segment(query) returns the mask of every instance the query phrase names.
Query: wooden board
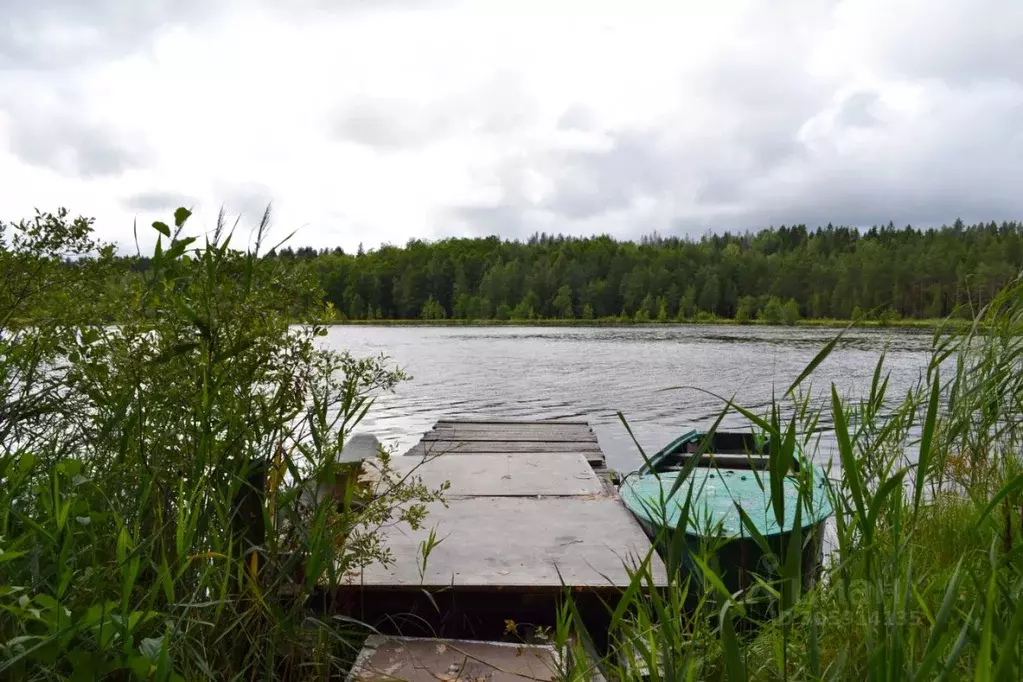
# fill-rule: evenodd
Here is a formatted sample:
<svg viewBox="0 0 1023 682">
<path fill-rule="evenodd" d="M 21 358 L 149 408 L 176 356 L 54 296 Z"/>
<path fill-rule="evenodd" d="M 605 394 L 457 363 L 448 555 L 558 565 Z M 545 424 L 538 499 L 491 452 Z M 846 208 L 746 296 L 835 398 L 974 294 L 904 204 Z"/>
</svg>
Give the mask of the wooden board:
<svg viewBox="0 0 1023 682">
<path fill-rule="evenodd" d="M 347 678 L 347 682 L 461 682 L 521 682 L 528 680 L 547 682 L 555 679 L 559 667 L 557 653 L 553 646 L 443 639 L 392 637 L 372 635 L 367 640 Z"/>
<path fill-rule="evenodd" d="M 605 460 L 596 437 L 586 422 L 535 421 L 531 422 L 499 421 L 441 421 L 430 431 L 425 434 L 417 447 L 409 451 L 407 455 L 418 456 L 441 453 L 460 454 L 527 453 L 545 453 L 562 452 L 583 454 L 593 467 L 604 467 Z"/>
<path fill-rule="evenodd" d="M 509 424 L 503 425 L 466 425 L 460 424 L 450 425 L 436 425 L 433 430 L 439 432 L 480 433 L 539 434 L 575 434 L 592 436 L 593 432 L 589 427 L 578 425 L 555 426 L 525 425 L 517 426 Z"/>
<path fill-rule="evenodd" d="M 529 498 L 523 497 L 473 497 L 448 500 L 448 507 L 438 503 L 430 504 L 425 527 L 413 532 L 403 524 L 382 529 L 384 545 L 390 549 L 395 560 L 391 566 L 372 565 L 351 581 L 368 587 L 418 590 L 422 587 L 439 588 L 510 588 L 536 592 L 561 590 L 563 585 L 596 588 L 622 588 L 630 584 L 626 565 L 632 566 L 652 551 L 648 539 L 636 521 L 617 499 L 578 497 Z M 441 543 L 434 547 L 421 574 L 420 543 L 428 538 L 432 527 Z M 665 568 L 655 552 L 651 558 L 651 569 L 658 585 L 665 584 Z"/>
<path fill-rule="evenodd" d="M 413 457 L 396 457 L 391 460 L 392 466 L 399 475 L 412 474 L 420 478 L 424 484 L 435 490 L 446 481 L 451 483 L 445 497 L 470 496 L 538 496 L 597 495 L 603 493 L 601 482 L 585 458 L 579 453 L 520 454 L 481 454 L 471 457 L 440 456 L 431 458 Z"/>
<path fill-rule="evenodd" d="M 436 422 L 433 428 L 442 429 L 485 430 L 525 430 L 540 431 L 544 430 L 585 431 L 590 431 L 591 427 L 586 423 L 536 422 L 477 423 L 471 422 Z"/>
<path fill-rule="evenodd" d="M 562 425 L 584 426 L 589 427 L 589 422 L 576 420 L 564 419 L 441 419 L 437 421 L 437 426 L 453 424 L 459 426 L 463 424 L 498 424 L 516 426 L 531 425 L 535 426 Z"/>
<path fill-rule="evenodd" d="M 456 441 L 471 442 L 502 441 L 507 443 L 524 442 L 549 443 L 583 443 L 596 445 L 596 440 L 592 434 L 567 434 L 563 433 L 541 434 L 517 433 L 513 431 L 466 431 L 447 429 L 428 431 L 421 439 L 427 442 L 436 441 Z"/>
<path fill-rule="evenodd" d="M 512 453 L 516 452 L 531 453 L 573 452 L 600 451 L 597 444 L 568 442 L 518 441 L 481 441 L 439 440 L 420 442 L 426 451 L 437 454 L 446 453 L 456 454 L 473 453 Z"/>
<path fill-rule="evenodd" d="M 593 467 L 603 467 L 605 463 L 604 454 L 598 449 L 591 449 L 584 446 L 564 447 L 543 447 L 547 445 L 562 446 L 573 444 L 537 444 L 541 447 L 517 447 L 531 444 L 498 442 L 494 443 L 477 443 L 471 445 L 482 445 L 487 447 L 478 448 L 455 447 L 459 445 L 448 441 L 420 443 L 404 453 L 404 457 L 415 457 L 420 458 L 424 456 L 432 457 L 454 455 L 506 454 L 529 455 L 558 454 L 580 454 Z"/>
</svg>

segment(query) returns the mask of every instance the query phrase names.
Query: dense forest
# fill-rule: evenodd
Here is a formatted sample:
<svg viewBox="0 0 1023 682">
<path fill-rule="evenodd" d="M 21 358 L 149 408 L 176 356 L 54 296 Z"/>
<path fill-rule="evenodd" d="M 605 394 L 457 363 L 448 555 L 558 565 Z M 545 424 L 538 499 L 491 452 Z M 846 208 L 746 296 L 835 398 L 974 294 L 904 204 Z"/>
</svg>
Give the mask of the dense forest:
<svg viewBox="0 0 1023 682">
<path fill-rule="evenodd" d="M 965 224 L 958 220 L 950 226 L 922 229 L 890 225 L 875 228 L 783 226 L 745 234 L 709 234 L 697 240 L 651 235 L 637 242 L 616 240 L 608 236 L 582 238 L 539 234 L 522 243 L 493 237 L 431 241 L 411 240 L 403 247 L 388 245 L 352 254 L 339 249 L 283 248 L 265 256 L 284 262 L 318 282 L 326 309 L 325 317 L 340 320 L 509 320 L 570 319 L 655 321 L 727 319 L 789 324 L 801 319 L 871 319 L 885 321 L 942 318 L 952 315 L 968 318 L 1018 275 L 1023 267 L 1023 222 Z M 118 259 L 133 271 L 147 270 L 149 258 Z"/>
<path fill-rule="evenodd" d="M 339 249 L 286 248 L 271 255 L 314 270 L 333 313 L 343 319 L 443 319 L 627 318 L 633 320 L 668 320 L 718 318 L 788 322 L 801 318 L 938 318 L 982 305 L 1017 275 L 1023 265 L 1023 223 L 965 225 L 958 221 L 938 229 L 897 228 L 892 224 L 867 230 L 831 226 L 811 230 L 803 226 L 773 228 L 754 233 L 708 235 L 698 240 L 652 235 L 635 244 L 603 236 L 588 239 L 538 234 L 524 243 L 496 238 L 451 239 L 430 243 L 413 239 L 404 247 L 386 246 L 350 255 Z"/>
</svg>

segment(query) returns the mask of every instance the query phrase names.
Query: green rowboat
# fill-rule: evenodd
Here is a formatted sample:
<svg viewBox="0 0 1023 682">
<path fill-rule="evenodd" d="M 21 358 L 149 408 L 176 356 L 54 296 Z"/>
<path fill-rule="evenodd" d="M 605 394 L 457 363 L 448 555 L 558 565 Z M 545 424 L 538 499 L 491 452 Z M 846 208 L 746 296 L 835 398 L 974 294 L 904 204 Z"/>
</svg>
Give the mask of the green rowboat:
<svg viewBox="0 0 1023 682">
<path fill-rule="evenodd" d="M 668 563 L 686 571 L 696 569 L 691 553 L 703 551 L 714 555 L 719 563 L 716 569 L 730 591 L 735 592 L 752 584 L 751 572 L 769 579 L 777 576 L 774 560 L 769 562 L 756 536 L 760 535 L 776 556 L 785 557 L 794 536 L 802 543 L 803 576 L 811 580 L 819 564 L 824 522 L 833 514 L 826 492 L 824 472 L 797 453 L 792 472 L 781 480 L 783 511 L 780 521 L 772 503 L 768 443 L 751 433 L 729 432 L 709 433 L 695 430 L 686 433 L 649 458 L 649 463 L 625 478 L 620 487 L 621 499 L 665 555 L 672 546 L 681 547 L 682 557 L 664 557 Z M 684 526 L 685 543 L 671 542 L 680 526 Z M 700 458 L 694 465 L 690 460 Z"/>
</svg>

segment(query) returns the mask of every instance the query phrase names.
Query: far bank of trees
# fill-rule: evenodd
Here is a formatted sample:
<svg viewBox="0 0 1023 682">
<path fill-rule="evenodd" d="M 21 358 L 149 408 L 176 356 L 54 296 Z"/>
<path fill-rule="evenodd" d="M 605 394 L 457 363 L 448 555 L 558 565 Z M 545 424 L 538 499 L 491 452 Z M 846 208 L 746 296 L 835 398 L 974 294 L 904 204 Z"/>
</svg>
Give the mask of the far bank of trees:
<svg viewBox="0 0 1023 682">
<path fill-rule="evenodd" d="M 654 236 L 630 243 L 603 236 L 587 238 L 538 235 L 523 243 L 496 238 L 451 239 L 430 243 L 412 239 L 405 247 L 387 246 L 351 255 L 340 250 L 284 249 L 273 255 L 312 272 L 338 316 L 351 319 L 576 319 L 687 320 L 711 317 L 789 323 L 801 318 L 935 318 L 981 306 L 1016 276 L 1023 265 L 1023 225 L 1017 222 L 968 225 L 959 221 L 939 229 L 897 228 L 893 225 L 867 230 L 831 226 L 811 230 L 804 226 L 772 228 L 755 233 L 710 235 L 698 240 Z"/>
</svg>

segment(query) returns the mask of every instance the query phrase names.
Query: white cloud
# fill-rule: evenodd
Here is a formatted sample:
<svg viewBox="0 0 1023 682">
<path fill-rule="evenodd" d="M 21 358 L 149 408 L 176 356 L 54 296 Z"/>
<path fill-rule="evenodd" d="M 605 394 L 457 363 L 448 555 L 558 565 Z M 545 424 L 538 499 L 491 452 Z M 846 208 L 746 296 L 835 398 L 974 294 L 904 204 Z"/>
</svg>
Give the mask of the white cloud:
<svg viewBox="0 0 1023 682">
<path fill-rule="evenodd" d="M 126 0 L 94 0 L 68 12 L 39 13 L 26 0 L 13 0 L 0 57 L 0 171 L 5 179 L 0 215 L 11 218 L 59 205 L 97 217 L 102 235 L 127 244 L 135 215 L 144 223 L 164 216 L 178 199 L 195 201 L 197 226 L 211 226 L 221 204 L 256 221 L 261 203 L 272 198 L 279 232 L 300 228 L 297 243 L 345 247 L 465 234 L 523 236 L 535 230 L 620 235 L 751 228 L 782 222 L 923 222 L 1020 217 L 1023 199 L 1013 186 L 1023 170 L 1020 115 L 1023 104 L 1023 6 L 1011 0 L 873 0 L 757 2 L 398 2 L 300 3 L 298 7 L 256 2 L 155 3 L 145 12 Z"/>
</svg>

